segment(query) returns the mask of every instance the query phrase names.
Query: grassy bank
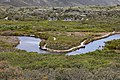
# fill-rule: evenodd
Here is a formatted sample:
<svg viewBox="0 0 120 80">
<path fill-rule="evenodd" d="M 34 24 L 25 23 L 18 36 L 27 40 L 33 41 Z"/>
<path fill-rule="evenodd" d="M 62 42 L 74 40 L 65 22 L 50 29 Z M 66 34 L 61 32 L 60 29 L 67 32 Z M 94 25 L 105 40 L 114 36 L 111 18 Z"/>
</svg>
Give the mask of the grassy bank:
<svg viewBox="0 0 120 80">
<path fill-rule="evenodd" d="M 15 47 L 14 49 L 13 47 L 17 46 L 19 42 L 18 38 L 14 36 L 0 36 L 0 52 L 7 52 L 16 51 Z"/>
<path fill-rule="evenodd" d="M 53 80 L 60 80 L 67 79 L 65 80 L 82 79 L 86 80 L 89 79 L 95 79 L 95 80 L 99 78 L 102 80 L 103 79 L 108 80 L 112 79 L 110 80 L 120 79 L 119 77 L 120 71 L 119 73 L 120 65 L 120 52 L 116 52 L 117 49 L 113 48 L 112 49 L 114 50 L 110 50 L 109 46 L 112 45 L 119 45 L 117 44 L 112 44 L 113 41 L 109 41 L 111 42 L 108 42 L 104 50 L 100 51 L 98 50 L 90 53 L 78 55 L 72 56 L 66 56 L 63 54 L 47 54 L 29 53 L 24 51 L 8 52 L 0 52 L 0 59 L 1 67 L 0 65 L 1 72 L 0 74 L 2 74 L 1 77 L 5 78 L 9 79 L 17 77 L 17 79 L 21 78 L 24 80 L 28 79 L 29 80 L 30 78 L 33 79 L 39 79 L 44 80 L 48 79 Z M 120 40 L 116 40 L 116 41 L 118 44 Z M 7 71 L 3 71 L 6 70 L 7 68 Z M 9 76 L 12 75 L 11 77 Z M 3 66 L 5 67 L 2 67 Z M 16 67 L 17 66 L 19 67 Z M 71 79 L 72 78 L 74 79 Z"/>
</svg>

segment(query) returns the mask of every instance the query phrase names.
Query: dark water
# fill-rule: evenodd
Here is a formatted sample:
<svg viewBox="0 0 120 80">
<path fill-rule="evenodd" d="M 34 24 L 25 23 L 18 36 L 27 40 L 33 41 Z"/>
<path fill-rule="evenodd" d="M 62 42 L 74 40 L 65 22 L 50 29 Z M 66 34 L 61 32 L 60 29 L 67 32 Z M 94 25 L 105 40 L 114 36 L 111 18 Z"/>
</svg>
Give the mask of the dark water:
<svg viewBox="0 0 120 80">
<path fill-rule="evenodd" d="M 73 51 L 66 54 L 68 55 L 72 55 L 83 54 L 94 51 L 98 49 L 100 50 L 104 47 L 102 46 L 105 46 L 105 42 L 108 41 L 116 39 L 120 39 L 120 34 L 116 34 L 111 36 L 110 36 L 106 38 L 94 41 L 86 45 L 85 44 L 85 48 L 81 48 L 75 51 Z M 32 37 L 28 37 L 22 36 L 20 37 L 18 37 L 20 41 L 20 43 L 16 48 L 23 50 L 25 50 L 29 52 L 34 52 L 43 53 L 47 53 L 49 52 L 39 49 L 39 44 L 41 40 L 42 39 Z"/>
</svg>

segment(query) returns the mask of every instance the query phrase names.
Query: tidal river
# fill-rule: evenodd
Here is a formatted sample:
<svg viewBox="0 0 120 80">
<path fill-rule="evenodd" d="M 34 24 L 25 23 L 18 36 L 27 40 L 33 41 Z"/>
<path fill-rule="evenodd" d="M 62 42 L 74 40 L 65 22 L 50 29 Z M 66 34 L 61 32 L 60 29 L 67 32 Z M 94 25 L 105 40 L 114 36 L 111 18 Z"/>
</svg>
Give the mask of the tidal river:
<svg viewBox="0 0 120 80">
<path fill-rule="evenodd" d="M 67 53 L 67 55 L 72 55 L 83 54 L 94 51 L 98 49 L 99 50 L 103 49 L 104 45 L 105 47 L 105 42 L 116 39 L 120 39 L 120 34 L 114 34 L 116 35 L 109 36 L 109 37 L 94 41 L 89 43 L 90 44 L 85 45 L 85 48 L 81 48 L 77 50 L 70 52 Z M 39 48 L 39 44 L 41 40 L 41 39 L 33 37 L 19 36 L 21 37 L 18 37 L 20 41 L 20 42 L 16 48 L 20 49 L 21 50 L 26 50 L 28 52 L 32 52 L 45 53 L 43 54 L 47 53 L 45 54 L 49 53 L 49 52 L 42 50 Z"/>
</svg>

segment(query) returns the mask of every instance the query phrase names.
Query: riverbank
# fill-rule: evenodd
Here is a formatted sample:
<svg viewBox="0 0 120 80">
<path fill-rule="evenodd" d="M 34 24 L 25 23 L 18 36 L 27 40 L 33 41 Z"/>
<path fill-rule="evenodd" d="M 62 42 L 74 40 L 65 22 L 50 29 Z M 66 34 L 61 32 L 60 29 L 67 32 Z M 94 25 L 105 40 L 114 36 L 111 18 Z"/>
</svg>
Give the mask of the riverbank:
<svg viewBox="0 0 120 80">
<path fill-rule="evenodd" d="M 69 49 L 65 50 L 59 50 L 51 49 L 46 47 L 47 45 L 46 43 L 45 45 L 40 47 L 42 49 L 50 52 L 59 53 L 63 53 L 70 52 L 74 50 L 76 50 L 80 48 L 85 47 L 84 45 L 85 45 L 91 42 L 101 39 L 108 37 L 115 34 L 120 34 L 120 32 L 114 32 L 116 31 L 112 32 L 111 32 L 99 37 L 96 37 L 92 39 L 87 39 L 81 42 L 79 46 L 73 47 Z"/>
<path fill-rule="evenodd" d="M 18 36 L 0 36 L 0 52 L 8 52 L 14 50 L 14 49 L 19 43 L 20 42 L 18 38 L 16 37 Z"/>
<path fill-rule="evenodd" d="M 63 53 L 72 51 L 78 49 L 82 47 L 84 47 L 84 43 L 87 41 L 85 40 L 82 42 L 81 43 L 79 46 L 70 48 L 71 49 L 65 50 L 56 50 L 45 47 L 48 45 L 46 44 L 42 47 L 41 48 L 41 49 L 51 52 Z"/>
<path fill-rule="evenodd" d="M 14 78 L 14 74 L 13 73 L 15 72 L 16 74 L 15 75 L 21 73 L 20 75 L 24 77 L 26 77 L 26 75 L 29 75 L 26 79 L 30 78 L 35 76 L 35 78 L 36 80 L 36 76 L 37 76 L 42 75 L 44 78 L 44 73 L 53 77 L 52 75 L 57 75 L 55 76 L 61 75 L 61 78 L 63 78 L 63 76 L 68 76 L 68 75 L 70 76 L 69 80 L 70 78 L 71 80 L 71 76 L 78 74 L 78 78 L 81 74 L 82 72 L 83 76 L 85 73 L 85 75 L 87 74 L 88 78 L 88 80 L 91 74 L 100 77 L 101 79 L 106 76 L 108 77 L 108 75 L 110 76 L 108 80 L 113 76 L 114 80 L 115 78 L 118 79 L 119 77 L 119 72 L 115 72 L 120 70 L 119 69 L 120 61 L 119 63 L 120 57 L 120 52 L 116 51 L 114 53 L 114 46 L 119 45 L 120 40 L 119 42 L 115 41 L 117 43 L 111 42 L 106 46 L 108 49 L 106 50 L 104 49 L 100 51 L 101 50 L 96 50 L 96 51 L 85 54 L 79 55 L 70 56 L 63 54 L 41 54 L 30 52 L 31 53 L 24 51 L 20 51 L 12 52 L 14 51 L 8 52 L 0 52 L 0 58 L 1 62 L 7 61 L 11 66 L 13 66 L 12 68 L 5 64 L 6 63 L 1 63 L 2 67 L 1 68 L 3 75 L 0 76 L 7 78 L 6 77 L 6 75 L 9 76 L 9 74 L 13 75 Z M 109 45 L 114 45 L 112 49 L 108 50 L 109 49 Z M 92 80 L 96 79 L 94 78 L 92 78 Z M 77 79 L 75 75 L 74 80 L 75 78 Z M 68 73 L 72 73 L 72 74 L 68 74 Z M 90 74 L 89 76 L 88 74 L 89 72 Z M 19 72 L 17 73 L 16 73 L 16 71 Z M 54 77 L 57 79 L 59 78 Z M 120 48 L 118 47 L 117 47 L 118 49 Z M 18 68 L 16 67 L 17 65 L 18 67 Z M 24 72 L 21 72 L 22 70 Z M 20 76 L 16 77 L 18 78 Z M 49 74 L 47 73 L 50 72 Z M 101 74 L 102 71 L 102 76 Z M 20 69 L 21 71 L 19 71 Z M 107 73 L 106 72 L 107 69 Z M 61 72 L 62 70 L 62 74 Z M 64 74 L 63 72 L 64 70 Z M 94 74 L 93 72 L 94 70 Z M 99 74 L 98 72 L 99 70 Z M 11 78 L 11 76 L 9 77 Z M 23 80 L 22 78 L 21 80 Z M 106 67 L 107 65 L 107 68 Z M 104 70 L 101 70 L 102 69 Z M 86 80 L 86 77 L 85 78 Z"/>
<path fill-rule="evenodd" d="M 91 42 L 101 39 L 111 36 L 116 34 L 120 34 L 120 32 L 116 32 L 114 31 L 112 32 L 99 37 L 96 37 L 92 39 L 87 40 L 85 43 L 85 45 Z"/>
</svg>

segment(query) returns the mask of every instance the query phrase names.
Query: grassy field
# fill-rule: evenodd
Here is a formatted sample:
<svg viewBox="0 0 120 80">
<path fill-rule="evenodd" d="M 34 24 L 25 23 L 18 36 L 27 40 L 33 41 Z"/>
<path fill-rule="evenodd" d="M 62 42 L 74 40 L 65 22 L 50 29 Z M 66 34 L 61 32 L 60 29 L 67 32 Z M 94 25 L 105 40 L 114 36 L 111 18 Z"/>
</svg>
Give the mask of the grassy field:
<svg viewBox="0 0 120 80">
<path fill-rule="evenodd" d="M 116 52 L 115 51 L 115 50 L 119 50 L 120 46 L 119 45 L 120 40 L 112 40 L 114 41 L 110 41 L 106 43 L 105 49 L 101 51 L 97 50 L 96 51 L 85 54 L 78 55 L 72 56 L 65 56 L 65 54 L 45 54 L 31 53 L 33 52 L 29 53 L 24 51 L 19 50 L 21 51 L 11 52 L 13 51 L 9 52 L 1 52 L 0 55 L 0 60 L 3 61 L 1 60 L 5 61 L 9 61 L 12 65 L 17 66 L 19 66 L 23 68 L 24 69 L 31 69 L 35 70 L 33 69 L 46 68 L 55 68 L 53 69 L 58 68 L 78 68 L 83 67 L 91 70 L 96 69 L 102 67 L 106 67 L 110 65 L 115 64 L 117 65 L 118 62 L 118 66 L 120 66 L 119 63 L 120 58 L 119 60 L 120 54 Z M 112 43 L 115 42 L 115 44 Z M 10 43 L 9 46 L 11 45 Z"/>
<path fill-rule="evenodd" d="M 115 41 L 111 41 L 106 43 L 108 44 L 106 45 L 104 50 L 100 51 L 98 50 L 90 53 L 78 55 L 72 56 L 66 56 L 63 54 L 47 54 L 29 53 L 24 51 L 20 51 L 12 52 L 14 51 L 8 52 L 0 52 L 0 70 L 1 77 L 0 75 L 1 80 L 3 77 L 3 80 L 7 78 L 8 79 L 15 79 L 13 78 L 27 80 L 31 79 L 35 80 L 34 79 L 48 80 L 46 79 L 55 80 L 69 80 L 72 78 L 76 80 L 77 79 L 82 79 L 86 80 L 89 79 L 93 79 L 97 80 L 99 77 L 100 79 L 101 80 L 103 79 L 108 80 L 112 79 L 110 80 L 120 79 L 119 77 L 120 71 L 119 73 L 120 65 L 120 52 L 115 52 L 117 51 L 115 50 L 119 50 L 119 46 L 117 47 L 118 49 L 114 48 L 110 49 L 109 46 L 113 45 L 117 45 L 119 44 L 113 44 L 111 43 Z M 115 40 L 116 43 L 119 43 L 120 40 Z M 10 76 L 11 75 L 13 76 Z"/>
<path fill-rule="evenodd" d="M 99 37 L 103 35 L 114 31 L 119 32 L 120 32 L 120 16 L 118 15 L 114 15 L 111 17 L 112 16 L 108 17 L 103 16 L 90 18 L 88 16 L 88 20 L 72 21 L 64 21 L 60 20 L 56 21 L 40 20 L 23 21 L 15 20 L 5 20 L 1 19 L 0 22 L 0 80 L 99 80 L 119 80 L 120 78 L 120 40 L 115 40 L 107 42 L 106 41 L 106 45 L 103 50 L 96 50 L 96 51 L 85 54 L 70 56 L 68 56 L 64 54 L 41 54 L 30 52 L 28 52 L 16 49 L 15 47 L 18 43 L 18 39 L 12 36 L 27 36 L 34 35 L 39 38 L 43 39 L 43 41 L 39 44 L 42 46 L 47 43 L 47 47 L 52 49 L 61 50 L 68 49 L 72 47 L 77 46 L 79 45 L 82 40 L 88 39 L 90 40 L 96 37 Z M 53 38 L 54 36 L 56 39 L 55 41 Z M 100 8 L 103 10 L 103 7 Z M 95 9 L 98 8 L 97 6 Z"/>
<path fill-rule="evenodd" d="M 119 31 L 119 27 L 120 23 L 119 17 L 117 18 L 110 18 L 106 19 L 104 18 L 98 19 L 100 18 L 94 19 L 93 19 L 86 21 L 87 20 L 83 21 L 77 21 L 79 22 L 74 21 L 9 21 L 1 20 L 0 23 L 0 30 L 4 31 L 5 30 L 28 30 L 41 31 L 39 32 L 46 31 L 60 31 L 75 32 L 99 32 L 112 31 L 114 30 Z"/>
<path fill-rule="evenodd" d="M 98 33 L 105 33 L 115 31 L 120 31 L 119 24 L 120 26 L 120 21 L 119 17 L 114 17 L 108 18 L 106 19 L 102 17 L 102 18 L 91 19 L 87 21 L 86 20 L 84 21 L 50 21 L 44 20 L 46 21 L 13 21 L 1 20 L 0 23 L 0 34 L 4 36 L 9 36 L 13 35 L 17 36 L 24 35 L 30 36 L 31 35 L 35 35 L 35 36 L 40 38 L 45 39 L 45 43 L 46 43 L 48 48 L 54 49 L 58 50 L 69 49 L 72 47 L 77 46 L 81 43 L 80 42 L 87 38 L 95 37 L 95 36 L 100 34 Z M 74 33 L 72 32 L 80 32 L 78 33 L 82 35 L 77 35 Z M 59 38 L 55 41 L 53 39 L 53 37 Z"/>
</svg>

